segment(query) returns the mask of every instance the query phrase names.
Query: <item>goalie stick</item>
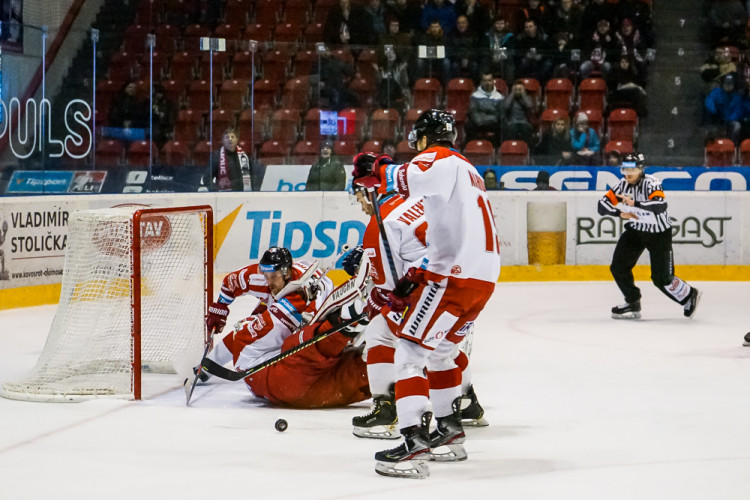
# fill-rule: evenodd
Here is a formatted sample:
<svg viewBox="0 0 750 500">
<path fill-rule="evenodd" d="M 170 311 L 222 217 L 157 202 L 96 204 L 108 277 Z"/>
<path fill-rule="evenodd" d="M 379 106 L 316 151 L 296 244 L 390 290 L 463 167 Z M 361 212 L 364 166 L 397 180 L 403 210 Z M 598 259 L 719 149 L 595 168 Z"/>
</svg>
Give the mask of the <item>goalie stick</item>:
<svg viewBox="0 0 750 500">
<path fill-rule="evenodd" d="M 365 318 L 366 314 L 361 314 L 337 325 L 333 328 L 286 351 L 281 353 L 266 361 L 248 369 L 240 371 L 236 371 L 226 368 L 207 357 L 209 349 L 205 351 L 193 384 L 193 388 L 200 374 L 204 371 L 217 377 L 232 381 L 240 380 L 276 363 L 297 352 Z M 326 299 L 316 313 L 303 324 L 313 324 L 321 320 L 358 296 L 362 296 L 369 282 L 370 262 L 367 256 L 363 255 L 358 274 L 335 289 Z M 189 404 L 189 396 L 186 403 Z"/>
<path fill-rule="evenodd" d="M 185 378 L 183 385 L 185 391 L 186 399 L 186 406 L 189 406 L 190 400 L 198 380 L 203 372 L 203 367 L 201 363 L 197 368 L 192 384 L 188 385 L 189 377 Z M 211 349 L 213 345 L 213 336 L 215 328 L 210 332 L 203 355 L 202 359 L 206 359 L 206 357 Z"/>
<path fill-rule="evenodd" d="M 235 381 L 243 379 L 279 362 L 288 357 L 328 337 L 365 318 L 366 314 L 361 314 L 337 325 L 333 328 L 322 333 L 257 365 L 247 369 L 239 371 L 235 371 L 218 364 L 209 358 L 204 357 L 201 365 L 201 369 L 220 378 L 231 381 Z"/>
</svg>

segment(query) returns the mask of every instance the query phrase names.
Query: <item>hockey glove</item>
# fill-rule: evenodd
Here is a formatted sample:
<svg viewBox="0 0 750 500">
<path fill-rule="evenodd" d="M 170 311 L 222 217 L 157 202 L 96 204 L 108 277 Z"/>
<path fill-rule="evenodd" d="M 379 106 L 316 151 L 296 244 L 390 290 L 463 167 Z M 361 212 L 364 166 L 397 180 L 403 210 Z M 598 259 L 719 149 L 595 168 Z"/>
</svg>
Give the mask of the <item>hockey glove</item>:
<svg viewBox="0 0 750 500">
<path fill-rule="evenodd" d="M 386 155 L 379 155 L 374 161 L 371 174 L 353 180 L 353 184 L 369 189 L 376 189 L 380 187 L 382 183 L 382 171 L 385 166 L 386 165 L 394 163 L 393 159 Z"/>
<path fill-rule="evenodd" d="M 366 153 L 359 153 L 354 157 L 353 162 L 354 168 L 352 174 L 353 179 L 357 179 L 372 174 L 374 162 L 377 158 L 377 154 L 365 152 Z"/>
<path fill-rule="evenodd" d="M 407 273 L 398 282 L 393 291 L 389 292 L 387 299 L 391 311 L 398 313 L 403 313 L 410 305 L 409 295 L 418 287 L 422 280 L 415 268 L 410 268 Z"/>
<path fill-rule="evenodd" d="M 363 246 L 359 245 L 348 252 L 347 252 L 342 261 L 342 267 L 350 276 L 354 276 L 357 272 L 364 252 Z"/>
<path fill-rule="evenodd" d="M 214 302 L 208 309 L 208 313 L 206 316 L 206 322 L 209 332 L 220 333 L 226 324 L 229 311 L 228 305 L 220 302 Z"/>
<path fill-rule="evenodd" d="M 371 291 L 367 299 L 367 304 L 364 311 L 367 315 L 368 319 L 371 320 L 379 314 L 384 306 L 388 304 L 388 296 L 380 289 L 376 287 L 371 290 Z"/>
</svg>

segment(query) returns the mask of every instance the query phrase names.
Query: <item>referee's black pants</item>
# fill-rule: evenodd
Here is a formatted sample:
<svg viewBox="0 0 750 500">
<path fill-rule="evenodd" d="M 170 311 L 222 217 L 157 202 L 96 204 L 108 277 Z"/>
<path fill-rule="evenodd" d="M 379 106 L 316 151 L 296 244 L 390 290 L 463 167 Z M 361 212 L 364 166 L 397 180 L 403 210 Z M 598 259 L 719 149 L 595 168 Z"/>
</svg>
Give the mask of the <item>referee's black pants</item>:
<svg viewBox="0 0 750 500">
<path fill-rule="evenodd" d="M 614 252 L 610 269 L 616 283 L 623 294 L 626 302 L 631 303 L 641 299 L 641 291 L 635 284 L 633 273 L 633 269 L 645 249 L 649 251 L 651 271 L 651 279 L 655 286 L 673 300 L 680 303 L 666 291 L 665 287 L 674 280 L 674 270 L 671 229 L 657 233 L 650 233 L 631 229 L 626 226 L 618 241 Z"/>
</svg>

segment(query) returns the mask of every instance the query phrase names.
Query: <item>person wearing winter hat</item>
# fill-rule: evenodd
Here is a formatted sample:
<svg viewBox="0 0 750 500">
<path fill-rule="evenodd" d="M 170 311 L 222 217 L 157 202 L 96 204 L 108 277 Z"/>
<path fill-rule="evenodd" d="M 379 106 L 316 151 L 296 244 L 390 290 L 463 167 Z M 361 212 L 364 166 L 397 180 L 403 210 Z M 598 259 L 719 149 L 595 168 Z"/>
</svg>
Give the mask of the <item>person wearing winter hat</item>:
<svg viewBox="0 0 750 500">
<path fill-rule="evenodd" d="M 600 143 L 599 138 L 595 130 L 589 126 L 589 120 L 588 115 L 584 112 L 579 112 L 576 116 L 574 128 L 570 130 L 571 142 L 575 156 L 575 163 L 582 165 L 593 165 L 598 163 L 600 150 Z"/>
</svg>

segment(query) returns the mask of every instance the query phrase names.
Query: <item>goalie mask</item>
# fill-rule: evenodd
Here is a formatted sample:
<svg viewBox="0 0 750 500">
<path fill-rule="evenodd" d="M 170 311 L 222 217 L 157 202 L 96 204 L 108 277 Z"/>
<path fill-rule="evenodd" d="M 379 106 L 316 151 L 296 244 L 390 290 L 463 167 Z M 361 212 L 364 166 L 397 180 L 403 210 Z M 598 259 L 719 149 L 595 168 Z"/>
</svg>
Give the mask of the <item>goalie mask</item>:
<svg viewBox="0 0 750 500">
<path fill-rule="evenodd" d="M 422 113 L 414 124 L 408 136 L 408 143 L 411 148 L 417 149 L 417 145 L 423 136 L 427 138 L 427 145 L 433 144 L 439 142 L 447 142 L 452 146 L 456 139 L 457 135 L 455 120 L 452 114 L 442 110 L 432 109 Z"/>
</svg>

